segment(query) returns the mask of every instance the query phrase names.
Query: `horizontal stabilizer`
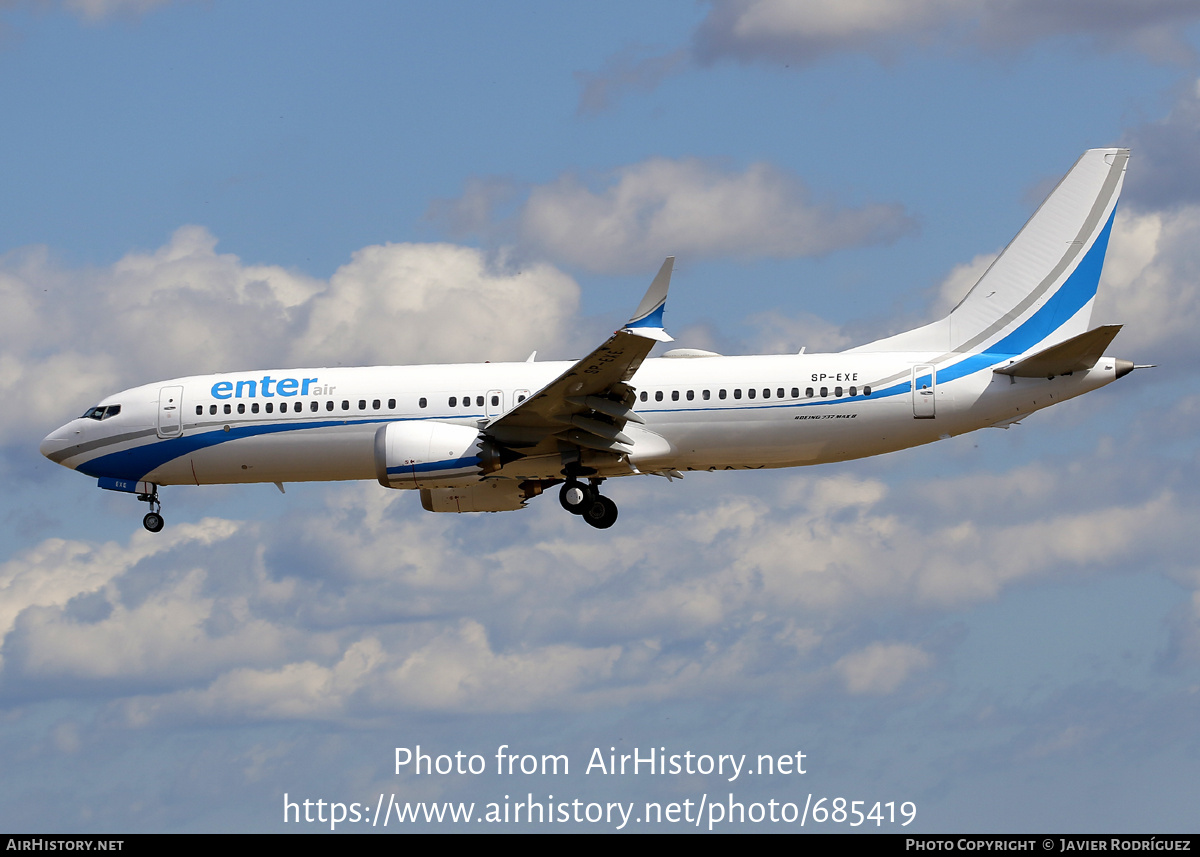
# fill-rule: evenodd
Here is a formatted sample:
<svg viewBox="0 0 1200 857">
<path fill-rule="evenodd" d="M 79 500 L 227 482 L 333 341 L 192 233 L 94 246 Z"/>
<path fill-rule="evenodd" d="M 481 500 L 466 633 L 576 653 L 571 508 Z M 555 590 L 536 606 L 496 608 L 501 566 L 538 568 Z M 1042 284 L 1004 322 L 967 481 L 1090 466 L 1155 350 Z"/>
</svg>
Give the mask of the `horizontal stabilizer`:
<svg viewBox="0 0 1200 857">
<path fill-rule="evenodd" d="M 997 373 L 1016 377 L 1047 378 L 1090 369 L 1098 362 L 1107 348 L 1121 329 L 1122 325 L 1105 325 L 1083 333 L 1002 367 L 993 370 Z"/>
</svg>

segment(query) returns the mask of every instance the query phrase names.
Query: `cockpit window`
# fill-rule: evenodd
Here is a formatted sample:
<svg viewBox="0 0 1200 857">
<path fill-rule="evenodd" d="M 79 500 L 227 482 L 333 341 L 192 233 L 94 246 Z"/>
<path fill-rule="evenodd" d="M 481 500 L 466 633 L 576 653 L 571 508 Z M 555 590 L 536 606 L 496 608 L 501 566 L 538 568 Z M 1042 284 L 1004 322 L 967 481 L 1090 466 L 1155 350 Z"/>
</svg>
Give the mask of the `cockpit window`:
<svg viewBox="0 0 1200 857">
<path fill-rule="evenodd" d="M 99 406 L 95 407 L 84 413 L 81 417 L 96 420 L 101 420 L 110 418 L 119 414 L 121 410 L 121 406 L 119 405 Z"/>
</svg>

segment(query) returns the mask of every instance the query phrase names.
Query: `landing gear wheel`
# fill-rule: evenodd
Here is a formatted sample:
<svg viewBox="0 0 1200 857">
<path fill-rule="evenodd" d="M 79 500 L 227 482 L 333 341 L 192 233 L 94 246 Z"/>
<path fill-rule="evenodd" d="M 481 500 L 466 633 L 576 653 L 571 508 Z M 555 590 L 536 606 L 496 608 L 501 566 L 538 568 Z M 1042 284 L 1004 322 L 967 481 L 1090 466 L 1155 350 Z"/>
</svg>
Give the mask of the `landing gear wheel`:
<svg viewBox="0 0 1200 857">
<path fill-rule="evenodd" d="M 617 521 L 618 511 L 616 504 L 609 498 L 597 495 L 594 501 L 588 504 L 582 513 L 584 520 L 591 526 L 598 529 L 608 529 Z"/>
<path fill-rule="evenodd" d="M 146 530 L 156 533 L 162 530 L 164 526 L 164 520 L 162 516 L 155 512 L 148 512 L 143 519 L 143 524 Z"/>
<path fill-rule="evenodd" d="M 559 497 L 560 503 L 565 510 L 573 514 L 580 515 L 585 514 L 585 510 L 588 506 L 598 495 L 591 487 L 575 481 L 569 481 L 561 487 Z"/>
</svg>

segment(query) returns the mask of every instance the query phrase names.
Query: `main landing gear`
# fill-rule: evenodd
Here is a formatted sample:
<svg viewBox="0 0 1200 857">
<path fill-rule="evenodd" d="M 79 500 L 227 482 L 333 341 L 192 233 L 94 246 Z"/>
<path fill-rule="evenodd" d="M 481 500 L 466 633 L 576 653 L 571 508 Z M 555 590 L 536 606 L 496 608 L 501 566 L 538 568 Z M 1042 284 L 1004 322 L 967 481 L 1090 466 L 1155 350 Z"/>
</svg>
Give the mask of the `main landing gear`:
<svg viewBox="0 0 1200 857">
<path fill-rule="evenodd" d="M 143 517 L 143 525 L 148 532 L 156 533 L 162 530 L 164 526 L 164 520 L 161 514 L 161 505 L 158 498 L 157 486 L 153 486 L 152 493 L 138 495 L 138 500 L 146 502 L 150 505 L 150 511 Z"/>
<path fill-rule="evenodd" d="M 607 529 L 616 522 L 618 511 L 616 504 L 610 499 L 601 495 L 599 491 L 600 479 L 591 479 L 588 485 L 571 478 L 560 489 L 559 500 L 564 509 L 573 514 L 581 516 L 590 526 L 599 529 Z"/>
</svg>

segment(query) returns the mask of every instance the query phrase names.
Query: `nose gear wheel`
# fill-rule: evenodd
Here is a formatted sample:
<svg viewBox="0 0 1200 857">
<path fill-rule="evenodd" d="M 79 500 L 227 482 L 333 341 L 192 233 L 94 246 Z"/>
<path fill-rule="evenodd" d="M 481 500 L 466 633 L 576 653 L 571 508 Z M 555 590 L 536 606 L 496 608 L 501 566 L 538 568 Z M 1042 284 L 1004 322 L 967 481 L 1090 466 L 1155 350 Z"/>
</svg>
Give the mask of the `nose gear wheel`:
<svg viewBox="0 0 1200 857">
<path fill-rule="evenodd" d="M 155 484 L 151 493 L 138 495 L 138 500 L 149 503 L 150 511 L 143 517 L 143 525 L 145 529 L 152 533 L 156 533 L 162 530 L 164 526 L 164 519 L 161 513 L 161 504 L 159 501 L 157 487 Z"/>
</svg>

